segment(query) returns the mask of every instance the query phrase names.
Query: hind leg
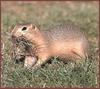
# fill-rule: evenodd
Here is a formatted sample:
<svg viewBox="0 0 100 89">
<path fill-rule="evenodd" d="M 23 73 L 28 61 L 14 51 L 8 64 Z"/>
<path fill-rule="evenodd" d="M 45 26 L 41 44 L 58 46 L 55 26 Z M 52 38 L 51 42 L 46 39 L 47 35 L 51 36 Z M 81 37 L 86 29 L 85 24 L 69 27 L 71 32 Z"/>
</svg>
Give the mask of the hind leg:
<svg viewBox="0 0 100 89">
<path fill-rule="evenodd" d="M 74 51 L 72 51 L 72 59 L 75 63 L 76 64 L 78 65 L 81 61 L 81 59 L 86 59 L 78 53 Z"/>
</svg>

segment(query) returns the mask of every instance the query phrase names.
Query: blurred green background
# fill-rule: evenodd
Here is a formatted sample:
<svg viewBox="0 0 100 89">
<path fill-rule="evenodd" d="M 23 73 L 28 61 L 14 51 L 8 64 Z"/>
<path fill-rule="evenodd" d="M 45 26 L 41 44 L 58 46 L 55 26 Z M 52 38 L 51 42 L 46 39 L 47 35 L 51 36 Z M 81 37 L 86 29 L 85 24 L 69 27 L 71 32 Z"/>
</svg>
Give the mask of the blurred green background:
<svg viewBox="0 0 100 89">
<path fill-rule="evenodd" d="M 88 2 L 87 0 L 86 2 L 80 1 L 82 2 L 76 1 L 60 1 L 62 2 L 56 1 L 40 1 L 42 2 L 34 1 L 2 1 L 1 4 L 1 33 L 2 39 L 5 45 L 5 47 L 3 50 L 2 73 L 3 72 L 1 76 L 2 80 L 2 87 L 72 87 L 98 87 L 99 85 L 99 67 L 98 65 L 99 63 L 98 58 L 99 60 L 98 52 L 98 48 L 99 20 L 99 5 L 98 1 L 92 1 Z M 46 63 L 44 67 L 34 71 L 25 69 L 22 64 L 15 64 L 11 58 L 9 54 L 10 49 L 12 45 L 10 39 L 10 37 L 11 27 L 14 26 L 19 23 L 32 23 L 37 25 L 42 31 L 42 29 L 46 29 L 50 26 L 55 25 L 59 23 L 65 23 L 68 22 L 72 22 L 79 25 L 81 29 L 82 30 L 86 33 L 88 38 L 90 42 L 90 50 L 91 50 L 89 59 L 87 60 L 82 60 L 80 64 L 73 67 L 73 63 L 69 62 L 67 63 L 69 64 L 64 64 L 63 62 L 56 59 L 57 58 L 52 58 L 50 63 Z"/>
</svg>

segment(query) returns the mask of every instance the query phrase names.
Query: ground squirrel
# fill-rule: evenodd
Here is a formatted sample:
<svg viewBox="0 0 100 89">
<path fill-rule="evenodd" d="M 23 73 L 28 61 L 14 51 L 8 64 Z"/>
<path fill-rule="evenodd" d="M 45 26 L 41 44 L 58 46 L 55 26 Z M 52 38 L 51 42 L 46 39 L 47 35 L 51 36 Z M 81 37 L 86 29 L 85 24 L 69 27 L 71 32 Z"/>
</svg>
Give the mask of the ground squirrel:
<svg viewBox="0 0 100 89">
<path fill-rule="evenodd" d="M 65 61 L 69 59 L 76 60 L 82 59 L 86 58 L 88 54 L 88 50 L 89 44 L 87 39 L 83 32 L 81 32 L 79 27 L 75 25 L 71 24 L 67 24 L 63 25 L 62 24 L 58 25 L 52 27 L 47 30 L 40 30 L 36 25 L 28 24 L 26 25 L 16 25 L 12 31 L 11 33 L 12 37 L 17 37 L 15 38 L 23 36 L 26 39 L 30 41 L 34 44 L 35 50 L 33 50 L 35 54 L 35 55 L 37 58 L 36 62 L 33 67 L 34 68 L 36 68 L 40 66 L 49 60 L 50 57 L 55 57 L 55 56 L 64 58 L 63 61 Z M 32 59 L 30 56 L 29 61 Z M 32 62 L 31 65 L 32 67 Z"/>
</svg>

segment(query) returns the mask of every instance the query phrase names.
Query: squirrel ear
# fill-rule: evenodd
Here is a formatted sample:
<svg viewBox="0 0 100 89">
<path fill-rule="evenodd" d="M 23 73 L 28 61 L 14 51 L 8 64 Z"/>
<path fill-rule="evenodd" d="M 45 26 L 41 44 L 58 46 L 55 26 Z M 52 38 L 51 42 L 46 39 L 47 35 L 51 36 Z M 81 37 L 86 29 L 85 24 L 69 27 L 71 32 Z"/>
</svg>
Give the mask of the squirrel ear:
<svg viewBox="0 0 100 89">
<path fill-rule="evenodd" d="M 35 29 L 36 29 L 36 26 L 34 24 L 32 28 Z"/>
<path fill-rule="evenodd" d="M 39 30 L 35 24 L 31 24 L 30 23 L 29 28 L 34 30 L 35 31 Z"/>
<path fill-rule="evenodd" d="M 35 29 L 36 26 L 32 24 L 31 23 L 28 27 L 32 29 Z"/>
<path fill-rule="evenodd" d="M 32 28 L 33 28 L 33 25 L 31 24 L 27 27 Z"/>
</svg>

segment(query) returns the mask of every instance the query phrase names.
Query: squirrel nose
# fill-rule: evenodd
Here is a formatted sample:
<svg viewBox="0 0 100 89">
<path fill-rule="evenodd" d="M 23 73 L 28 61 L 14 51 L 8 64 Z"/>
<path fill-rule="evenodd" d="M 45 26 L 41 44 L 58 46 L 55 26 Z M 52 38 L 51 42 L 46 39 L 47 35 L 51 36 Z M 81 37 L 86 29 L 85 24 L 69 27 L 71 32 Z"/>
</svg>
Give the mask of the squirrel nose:
<svg viewBox="0 0 100 89">
<path fill-rule="evenodd" d="M 15 38 L 17 38 L 13 35 L 10 37 Z"/>
</svg>

